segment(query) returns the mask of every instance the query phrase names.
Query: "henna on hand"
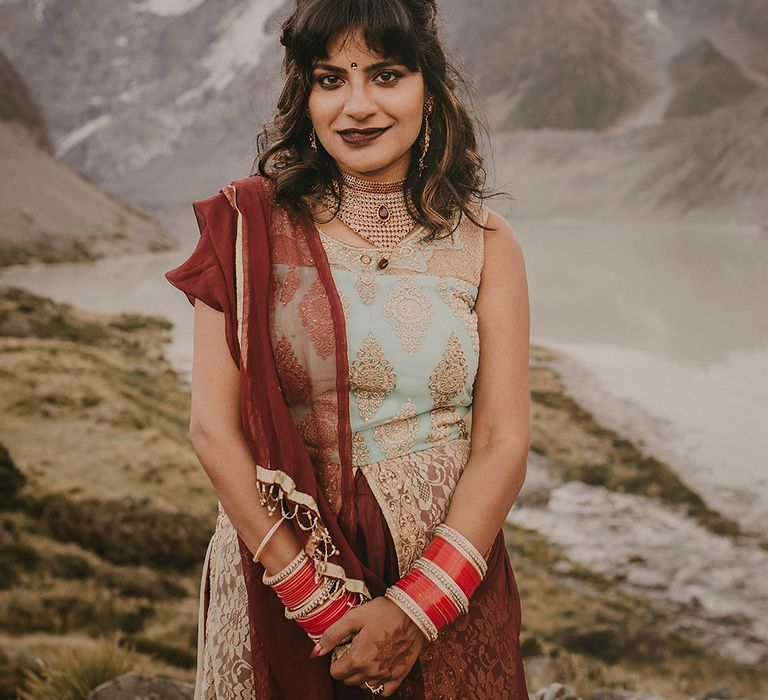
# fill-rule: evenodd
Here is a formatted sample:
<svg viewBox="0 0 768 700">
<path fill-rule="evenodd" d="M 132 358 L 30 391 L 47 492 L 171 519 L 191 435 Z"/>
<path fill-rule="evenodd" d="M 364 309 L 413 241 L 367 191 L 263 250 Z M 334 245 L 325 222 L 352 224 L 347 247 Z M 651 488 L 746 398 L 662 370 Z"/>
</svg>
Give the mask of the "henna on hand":
<svg viewBox="0 0 768 700">
<path fill-rule="evenodd" d="M 411 622 L 409 618 L 405 618 L 401 624 L 391 633 L 384 631 L 385 640 L 374 642 L 377 652 L 373 662 L 378 662 L 381 674 L 391 678 L 398 675 L 397 670 L 409 664 L 412 645 L 412 641 L 409 633 Z"/>
</svg>

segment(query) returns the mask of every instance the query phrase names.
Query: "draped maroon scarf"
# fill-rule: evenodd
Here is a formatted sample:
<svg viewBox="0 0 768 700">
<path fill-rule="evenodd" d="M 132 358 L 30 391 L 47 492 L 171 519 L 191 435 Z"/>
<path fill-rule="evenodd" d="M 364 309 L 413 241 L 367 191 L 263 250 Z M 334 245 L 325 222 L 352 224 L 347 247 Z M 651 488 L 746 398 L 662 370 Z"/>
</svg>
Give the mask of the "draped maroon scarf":
<svg viewBox="0 0 768 700">
<path fill-rule="evenodd" d="M 233 182 L 214 196 L 193 204 L 201 234 L 195 253 L 183 264 L 165 275 L 194 302 L 195 297 L 224 313 L 228 349 L 240 372 L 242 430 L 257 467 L 256 477 L 262 503 L 281 510 L 318 568 L 354 594 L 361 603 L 381 594 L 398 577 L 390 537 L 369 532 L 370 517 L 360 523 L 358 498 L 365 478 L 353 472 L 349 400 L 349 368 L 344 312 L 323 246 L 311 221 L 297 221 L 275 203 L 272 181 L 258 175 Z M 519 649 L 520 603 L 501 531 L 488 556 L 488 573 L 471 601 L 470 612 L 444 630 L 439 640 L 426 648 L 395 696 L 401 698 L 527 698 Z M 238 538 L 248 601 L 248 613 L 256 698 L 318 699 L 371 697 L 369 692 L 334 680 L 329 674 L 330 654 L 310 661 L 311 640 L 295 622 L 286 620 L 280 598 L 260 580 L 265 568 L 254 561 L 244 542 Z M 281 375 L 278 368 L 291 365 L 290 345 L 273 336 L 272 320 L 276 306 L 302 294 L 294 335 L 313 347 L 313 365 L 293 375 Z M 494 694 L 473 695 L 469 683 Z M 328 387 L 324 392 L 310 391 L 319 386 Z"/>
</svg>

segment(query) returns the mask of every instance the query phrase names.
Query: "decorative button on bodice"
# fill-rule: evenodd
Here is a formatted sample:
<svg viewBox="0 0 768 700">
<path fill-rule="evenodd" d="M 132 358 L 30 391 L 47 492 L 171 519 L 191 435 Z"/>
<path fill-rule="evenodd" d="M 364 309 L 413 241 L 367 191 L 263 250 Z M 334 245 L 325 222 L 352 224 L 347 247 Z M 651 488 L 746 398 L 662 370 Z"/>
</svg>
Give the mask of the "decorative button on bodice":
<svg viewBox="0 0 768 700">
<path fill-rule="evenodd" d="M 377 266 L 379 269 L 383 269 L 387 267 L 388 263 L 389 262 L 387 258 L 382 258 L 379 262 Z"/>
</svg>

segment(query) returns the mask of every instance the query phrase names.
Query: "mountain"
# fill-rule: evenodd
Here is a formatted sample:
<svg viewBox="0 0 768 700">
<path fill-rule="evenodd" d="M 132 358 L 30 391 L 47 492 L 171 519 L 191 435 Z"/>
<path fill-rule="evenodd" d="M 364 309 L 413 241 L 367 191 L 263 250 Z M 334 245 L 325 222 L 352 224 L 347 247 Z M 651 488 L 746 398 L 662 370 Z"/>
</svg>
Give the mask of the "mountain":
<svg viewBox="0 0 768 700">
<path fill-rule="evenodd" d="M 5 56 L 0 51 L 0 92 L 3 96 L 0 106 L 0 122 L 19 124 L 24 128 L 33 144 L 48 153 L 52 152 L 47 126 L 43 116 L 38 106 L 32 98 L 25 82 Z"/>
<path fill-rule="evenodd" d="M 278 27 L 292 5 L 291 0 L 103 0 L 95 13 L 89 0 L 0 1 L 0 44 L 28 82 L 47 119 L 57 155 L 114 193 L 157 215 L 172 228 L 183 226 L 195 233 L 188 202 L 215 192 L 221 185 L 251 172 L 255 155 L 255 137 L 262 122 L 269 118 L 281 85 Z M 718 112 L 740 105 L 768 91 L 768 4 L 763 0 L 474 0 L 441 0 L 442 31 L 448 50 L 474 83 L 475 101 L 496 139 L 525 141 L 536 154 L 565 148 L 554 160 L 566 160 L 570 151 L 599 143 L 598 150 L 612 149 L 608 161 L 621 163 L 621 177 L 640 184 L 646 180 L 645 147 L 662 141 L 669 150 L 662 161 L 678 164 L 689 157 L 692 137 L 678 120 L 691 118 L 693 133 L 711 127 L 727 131 L 735 149 L 756 147 L 755 161 L 768 159 L 768 145 L 758 143 L 738 124 L 719 127 Z M 751 209 L 751 182 L 762 180 L 762 168 L 753 171 L 750 158 L 735 158 L 724 189 L 709 179 L 705 193 L 727 203 L 728 216 L 748 224 L 761 217 Z M 709 216 L 712 198 L 693 195 L 682 206 L 662 207 L 658 215 Z M 679 165 L 663 175 L 672 200 L 689 187 L 691 174 Z M 556 173 L 566 192 L 590 189 L 578 169 L 568 169 L 569 177 Z M 526 161 L 526 176 L 538 182 L 550 173 L 549 162 Z M 564 201 L 550 206 L 553 215 L 568 216 L 572 207 Z M 586 200 L 605 200 L 606 191 L 589 190 Z"/>
<path fill-rule="evenodd" d="M 650 95 L 651 85 L 633 65 L 632 57 L 625 45 L 627 22 L 612 0 L 488 0 L 480 3 L 466 3 L 459 0 L 443 1 L 445 36 L 456 55 L 462 57 L 466 69 L 477 83 L 477 88 L 493 108 L 489 115 L 492 127 L 499 130 L 524 128 L 604 129 L 641 104 Z"/>
<path fill-rule="evenodd" d="M 172 247 L 173 240 L 157 221 L 102 189 L 94 182 L 51 154 L 50 140 L 43 117 L 24 82 L 9 61 L 0 53 L 0 93 L 3 97 L 0 119 L 0 156 L 4 171 L 13 175 L 4 179 L 0 192 L 0 206 L 4 212 L 4 221 L 0 237 L 0 267 L 35 260 L 50 262 L 94 259 L 103 255 L 151 250 L 164 250 Z"/>
<path fill-rule="evenodd" d="M 700 114 L 706 114 L 720 106 L 738 101 L 758 88 L 758 84 L 741 72 L 736 64 L 724 55 L 707 39 L 701 39 L 694 42 L 672 59 L 668 65 L 668 74 L 676 86 L 675 94 L 666 109 L 664 117 L 688 116 Z"/>
<path fill-rule="evenodd" d="M 496 200 L 500 210 L 516 219 L 549 217 L 622 219 L 719 223 L 724 225 L 761 226 L 768 231 L 768 167 L 768 91 L 759 90 L 738 101 L 707 114 L 681 118 L 670 118 L 661 123 L 619 133 L 601 134 L 593 132 L 556 130 L 518 130 L 493 136 L 493 156 L 498 184 L 514 195 L 516 201 L 512 203 Z"/>
</svg>

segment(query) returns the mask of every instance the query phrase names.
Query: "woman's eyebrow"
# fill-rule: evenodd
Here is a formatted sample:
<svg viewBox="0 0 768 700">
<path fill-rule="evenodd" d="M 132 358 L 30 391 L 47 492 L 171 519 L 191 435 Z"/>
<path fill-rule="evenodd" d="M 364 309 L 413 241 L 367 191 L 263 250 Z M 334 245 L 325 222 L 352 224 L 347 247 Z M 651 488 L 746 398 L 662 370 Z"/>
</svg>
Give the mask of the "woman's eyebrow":
<svg viewBox="0 0 768 700">
<path fill-rule="evenodd" d="M 384 67 L 400 64 L 395 59 L 389 59 L 375 63 L 374 63 L 364 68 L 364 72 L 369 73 Z M 318 63 L 313 68 L 313 70 L 326 70 L 338 73 L 345 74 L 348 72 L 345 68 L 326 63 Z"/>
</svg>

